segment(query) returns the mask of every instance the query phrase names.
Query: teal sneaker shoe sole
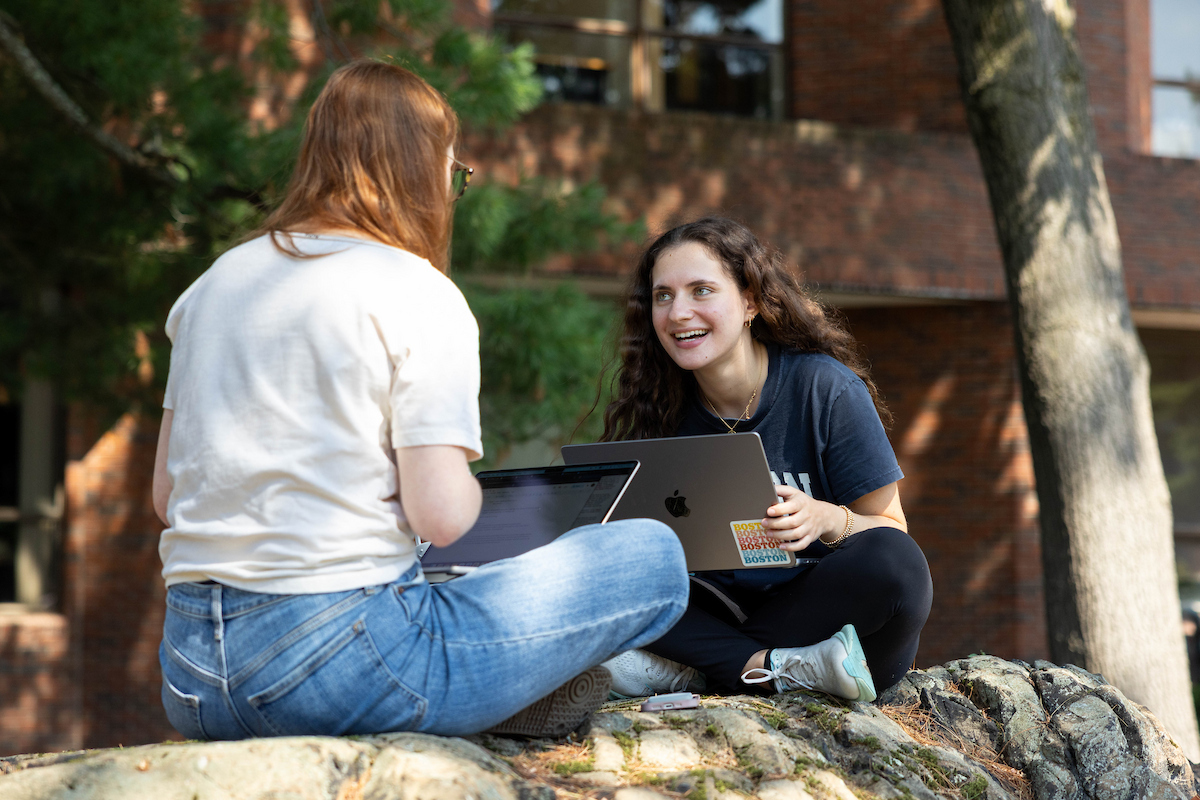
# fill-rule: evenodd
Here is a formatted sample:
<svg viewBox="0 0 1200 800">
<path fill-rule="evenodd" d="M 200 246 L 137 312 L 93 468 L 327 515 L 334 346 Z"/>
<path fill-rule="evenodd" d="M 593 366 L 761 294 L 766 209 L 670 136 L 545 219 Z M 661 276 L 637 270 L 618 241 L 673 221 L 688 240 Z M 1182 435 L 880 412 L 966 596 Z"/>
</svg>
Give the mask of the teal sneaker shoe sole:
<svg viewBox="0 0 1200 800">
<path fill-rule="evenodd" d="M 871 674 L 855 628 L 852 624 L 846 624 L 835 636 L 844 646 L 848 654 L 843 663 L 843 667 L 856 682 L 859 689 L 859 695 L 855 700 L 862 702 L 871 702 L 875 700 L 877 695 Z"/>
</svg>

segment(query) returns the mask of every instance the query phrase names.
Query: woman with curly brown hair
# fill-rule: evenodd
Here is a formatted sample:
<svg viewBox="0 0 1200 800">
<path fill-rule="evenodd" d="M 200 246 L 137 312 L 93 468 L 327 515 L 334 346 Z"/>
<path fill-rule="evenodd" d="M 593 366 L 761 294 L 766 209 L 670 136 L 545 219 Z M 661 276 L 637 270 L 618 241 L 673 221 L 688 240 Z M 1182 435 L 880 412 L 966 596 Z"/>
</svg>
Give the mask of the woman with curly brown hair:
<svg viewBox="0 0 1200 800">
<path fill-rule="evenodd" d="M 867 702 L 898 681 L 913 661 L 933 595 L 926 559 L 909 534 L 896 482 L 903 477 L 884 430 L 889 415 L 848 330 L 812 298 L 779 253 L 763 246 L 750 230 L 732 220 L 710 217 L 677 227 L 659 236 L 641 257 L 628 291 L 615 400 L 606 408 L 604 441 L 750 431 L 760 433 L 780 501 L 764 511 L 763 527 L 799 558 L 800 566 L 708 573 L 694 575 L 688 611 L 661 640 L 608 661 L 617 693 L 636 695 L 684 688 L 744 692 L 746 685 L 772 681 L 777 691 L 804 687 Z"/>
</svg>

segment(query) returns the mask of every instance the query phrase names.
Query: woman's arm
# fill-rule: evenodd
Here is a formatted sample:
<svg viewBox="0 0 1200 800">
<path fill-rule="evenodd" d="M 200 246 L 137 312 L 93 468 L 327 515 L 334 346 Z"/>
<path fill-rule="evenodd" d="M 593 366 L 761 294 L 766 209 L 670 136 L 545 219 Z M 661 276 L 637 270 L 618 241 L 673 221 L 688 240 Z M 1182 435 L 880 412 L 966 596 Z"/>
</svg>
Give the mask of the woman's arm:
<svg viewBox="0 0 1200 800">
<path fill-rule="evenodd" d="M 787 486 L 776 486 L 776 492 L 783 500 L 769 508 L 763 523 L 765 529 L 781 541 L 780 549 L 795 551 L 802 550 L 818 538 L 824 541 L 832 541 L 842 534 L 846 527 L 847 514 L 839 505 L 813 499 L 798 489 Z M 897 482 L 894 482 L 869 493 L 849 504 L 853 516 L 850 534 L 876 527 L 893 527 L 907 532 L 907 523 L 901 505 Z"/>
<path fill-rule="evenodd" d="M 439 547 L 448 546 L 458 539 L 474 525 L 481 507 L 481 488 L 469 469 L 467 450 L 449 444 L 400 448 L 396 450 L 401 504 L 412 531 L 423 539 Z"/>
<path fill-rule="evenodd" d="M 908 532 L 907 522 L 901 504 L 898 482 L 893 482 L 862 497 L 848 505 L 854 516 L 851 533 L 876 527 L 893 527 Z M 843 518 L 841 527 L 837 531 L 837 535 L 841 534 L 844 524 L 845 511 L 837 507 Z M 831 539 L 837 536 L 826 536 Z"/>
<path fill-rule="evenodd" d="M 171 429 L 173 418 L 173 410 L 164 408 L 156 452 L 152 483 L 152 499 L 154 510 L 161 521 L 166 525 L 170 524 L 167 518 L 168 501 L 174 485 L 167 470 L 167 462 Z"/>
</svg>

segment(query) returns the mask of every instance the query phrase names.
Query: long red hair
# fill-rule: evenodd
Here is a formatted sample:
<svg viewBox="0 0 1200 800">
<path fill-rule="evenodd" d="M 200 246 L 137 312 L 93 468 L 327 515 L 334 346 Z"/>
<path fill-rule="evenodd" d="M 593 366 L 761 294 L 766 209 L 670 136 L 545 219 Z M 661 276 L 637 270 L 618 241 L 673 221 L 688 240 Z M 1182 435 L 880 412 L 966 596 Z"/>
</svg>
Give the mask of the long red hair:
<svg viewBox="0 0 1200 800">
<path fill-rule="evenodd" d="M 355 229 L 372 238 L 423 257 L 444 273 L 447 269 L 453 205 L 447 180 L 447 149 L 458 140 L 458 118 L 443 96 L 424 80 L 407 69 L 387 63 L 359 59 L 333 72 L 308 114 L 298 162 L 281 205 L 266 219 L 256 235 L 269 233 L 276 246 L 293 256 L 302 256 L 286 232 L 300 230 Z"/>
</svg>

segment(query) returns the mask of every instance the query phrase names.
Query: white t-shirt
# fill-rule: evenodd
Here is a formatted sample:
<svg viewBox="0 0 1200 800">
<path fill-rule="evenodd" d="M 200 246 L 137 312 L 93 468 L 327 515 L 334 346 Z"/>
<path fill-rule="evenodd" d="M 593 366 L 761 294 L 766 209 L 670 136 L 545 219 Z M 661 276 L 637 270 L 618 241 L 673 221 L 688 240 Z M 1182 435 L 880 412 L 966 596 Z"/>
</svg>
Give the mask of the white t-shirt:
<svg viewBox="0 0 1200 800">
<path fill-rule="evenodd" d="M 327 256 L 298 260 L 281 253 L 265 235 L 226 252 L 176 302 L 165 325 L 173 347 L 164 407 L 174 411 L 167 466 L 173 485 L 160 551 L 167 585 L 208 579 L 253 592 L 297 594 L 342 591 L 396 580 L 415 562 L 414 541 L 399 501 L 395 448 L 424 445 L 452 445 L 464 448 L 472 460 L 482 455 L 478 400 L 480 380 L 477 324 L 458 288 L 427 261 L 397 248 L 347 237 L 294 235 L 300 251 Z"/>
</svg>

